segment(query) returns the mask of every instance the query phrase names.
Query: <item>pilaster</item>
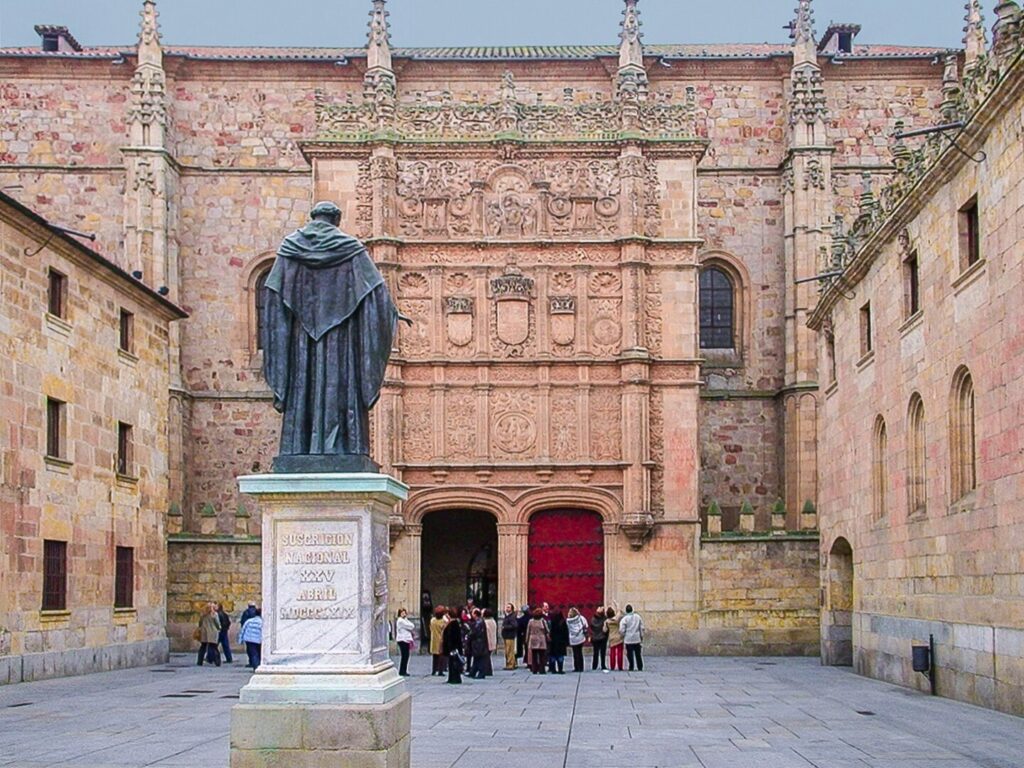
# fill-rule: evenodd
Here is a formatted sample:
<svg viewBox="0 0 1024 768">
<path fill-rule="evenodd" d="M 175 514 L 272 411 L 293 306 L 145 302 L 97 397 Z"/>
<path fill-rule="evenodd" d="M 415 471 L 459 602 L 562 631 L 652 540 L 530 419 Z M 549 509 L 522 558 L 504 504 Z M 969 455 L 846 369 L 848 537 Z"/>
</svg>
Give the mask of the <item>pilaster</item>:
<svg viewBox="0 0 1024 768">
<path fill-rule="evenodd" d="M 499 608 L 509 601 L 518 607 L 523 604 L 527 596 L 528 541 L 529 537 L 529 523 L 502 523 L 498 522 L 497 526 L 498 536 L 498 581 L 501 598 Z"/>
</svg>

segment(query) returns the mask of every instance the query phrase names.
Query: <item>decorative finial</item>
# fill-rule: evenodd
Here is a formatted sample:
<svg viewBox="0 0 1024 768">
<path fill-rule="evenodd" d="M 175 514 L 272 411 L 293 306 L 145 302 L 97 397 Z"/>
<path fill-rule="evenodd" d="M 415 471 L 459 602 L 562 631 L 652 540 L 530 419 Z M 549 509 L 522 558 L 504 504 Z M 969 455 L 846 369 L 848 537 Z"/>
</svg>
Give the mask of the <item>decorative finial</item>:
<svg viewBox="0 0 1024 768">
<path fill-rule="evenodd" d="M 944 63 L 943 83 L 942 88 L 943 100 L 940 107 L 945 123 L 951 123 L 958 120 L 961 90 L 958 67 L 958 55 L 951 53 L 946 56 Z"/>
<path fill-rule="evenodd" d="M 964 29 L 965 35 L 963 42 L 965 49 L 966 62 L 968 66 L 972 65 L 985 55 L 987 47 L 987 37 L 984 25 L 984 17 L 981 5 L 981 0 L 968 0 L 965 6 L 967 13 L 965 17 L 966 25 Z"/>
<path fill-rule="evenodd" d="M 148 63 L 162 65 L 162 52 L 160 40 L 158 17 L 155 0 L 144 0 L 142 9 L 139 14 L 141 19 L 138 49 L 138 64 Z"/>
<path fill-rule="evenodd" d="M 634 66 L 643 67 L 643 51 L 640 13 L 637 7 L 639 0 L 625 0 L 625 7 L 621 24 L 620 41 L 620 50 L 619 69 Z"/>
<path fill-rule="evenodd" d="M 380 69 L 392 71 L 392 59 L 390 47 L 390 28 L 388 20 L 390 14 L 385 8 L 386 0 L 373 0 L 373 7 L 369 14 L 371 18 L 369 24 L 367 69 L 371 70 Z"/>
<path fill-rule="evenodd" d="M 1024 25 L 1024 16 L 1018 3 L 1013 0 L 1003 0 L 997 4 L 994 11 L 996 18 L 993 28 L 993 49 L 996 56 L 1002 65 L 1006 65 L 1012 60 L 1019 49 L 1022 23 Z"/>
<path fill-rule="evenodd" d="M 799 4 L 795 11 L 796 17 L 791 26 L 791 36 L 793 43 L 794 66 L 810 63 L 817 64 L 817 52 L 814 25 L 814 12 L 812 6 L 812 0 L 799 0 Z"/>
</svg>

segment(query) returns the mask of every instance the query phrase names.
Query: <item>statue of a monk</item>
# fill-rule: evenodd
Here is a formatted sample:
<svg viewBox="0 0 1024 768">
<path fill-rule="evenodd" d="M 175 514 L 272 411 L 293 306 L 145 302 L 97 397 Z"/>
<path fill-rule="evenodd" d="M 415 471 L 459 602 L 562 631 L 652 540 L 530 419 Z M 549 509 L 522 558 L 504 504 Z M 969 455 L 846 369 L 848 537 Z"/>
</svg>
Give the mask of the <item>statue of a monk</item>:
<svg viewBox="0 0 1024 768">
<path fill-rule="evenodd" d="M 264 376 L 272 391 L 275 409 L 283 413 L 280 455 L 273 461 L 273 471 L 282 473 L 353 472 L 377 472 L 380 467 L 369 458 L 369 412 L 379 397 L 399 315 L 381 274 L 372 261 L 363 243 L 338 229 L 342 213 L 336 204 L 321 202 L 312 209 L 310 223 L 285 238 L 263 289 L 262 346 L 264 353 Z"/>
</svg>

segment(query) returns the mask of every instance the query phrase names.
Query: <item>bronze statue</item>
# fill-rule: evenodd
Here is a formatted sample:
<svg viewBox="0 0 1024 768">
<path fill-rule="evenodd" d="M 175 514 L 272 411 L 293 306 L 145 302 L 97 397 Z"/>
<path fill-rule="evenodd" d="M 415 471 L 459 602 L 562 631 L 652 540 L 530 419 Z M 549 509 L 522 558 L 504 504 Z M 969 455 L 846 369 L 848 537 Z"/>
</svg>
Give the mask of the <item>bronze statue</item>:
<svg viewBox="0 0 1024 768">
<path fill-rule="evenodd" d="M 310 223 L 285 238 L 263 289 L 262 345 L 264 352 L 264 376 L 273 393 L 275 409 L 283 414 L 280 453 L 273 461 L 274 473 L 377 472 L 380 467 L 369 458 L 369 411 L 377 401 L 400 315 L 379 272 L 361 241 L 340 231 L 341 210 L 334 203 L 320 202 L 312 210 Z"/>
</svg>

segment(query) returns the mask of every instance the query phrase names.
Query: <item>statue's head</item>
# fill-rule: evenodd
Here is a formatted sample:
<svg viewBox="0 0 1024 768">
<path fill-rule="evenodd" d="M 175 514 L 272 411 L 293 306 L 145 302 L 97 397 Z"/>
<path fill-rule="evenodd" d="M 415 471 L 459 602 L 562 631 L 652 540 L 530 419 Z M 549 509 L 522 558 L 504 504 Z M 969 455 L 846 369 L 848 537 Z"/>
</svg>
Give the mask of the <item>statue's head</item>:
<svg viewBox="0 0 1024 768">
<path fill-rule="evenodd" d="M 341 210 L 334 202 L 324 201 L 316 204 L 311 211 L 310 216 L 313 220 L 325 221 L 337 227 L 340 223 L 341 219 Z"/>
</svg>

